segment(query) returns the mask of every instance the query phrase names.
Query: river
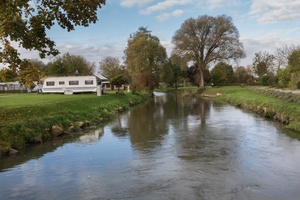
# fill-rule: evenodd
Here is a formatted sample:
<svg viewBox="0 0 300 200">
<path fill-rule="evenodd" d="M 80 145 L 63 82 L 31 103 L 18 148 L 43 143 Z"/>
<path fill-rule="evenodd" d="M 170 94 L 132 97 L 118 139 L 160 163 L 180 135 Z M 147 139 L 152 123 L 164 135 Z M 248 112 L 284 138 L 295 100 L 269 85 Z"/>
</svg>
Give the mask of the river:
<svg viewBox="0 0 300 200">
<path fill-rule="evenodd" d="M 155 98 L 143 105 L 133 109 L 105 125 L 94 130 L 90 130 L 83 135 L 71 138 L 63 138 L 27 149 L 17 155 L 6 158 L 0 160 L 0 200 L 20 199 L 24 200 L 31 199 L 45 200 L 54 199 L 86 200 L 95 199 L 167 199 L 239 200 L 247 199 L 256 200 L 298 200 L 300 196 L 300 140 L 290 136 L 291 132 L 287 132 L 277 124 L 228 105 L 220 105 L 208 100 L 156 93 Z"/>
</svg>

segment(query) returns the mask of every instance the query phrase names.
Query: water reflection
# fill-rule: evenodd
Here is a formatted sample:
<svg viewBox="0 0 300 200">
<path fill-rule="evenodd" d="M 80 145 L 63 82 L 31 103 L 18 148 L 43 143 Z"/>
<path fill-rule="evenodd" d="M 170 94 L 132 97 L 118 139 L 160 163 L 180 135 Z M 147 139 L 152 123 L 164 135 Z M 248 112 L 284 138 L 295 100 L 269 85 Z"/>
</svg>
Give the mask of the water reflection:
<svg viewBox="0 0 300 200">
<path fill-rule="evenodd" d="M 276 124 L 242 111 L 230 106 L 216 105 L 212 102 L 194 98 L 185 98 L 175 95 L 164 95 L 160 94 L 148 103 L 120 116 L 106 126 L 89 132 L 66 143 L 58 143 L 56 147 L 50 148 L 48 153 L 35 154 L 15 166 L 1 164 L 5 170 L 0 173 L 0 189 L 1 199 L 172 199 L 257 199 L 261 200 L 268 199 L 278 200 L 285 199 L 298 200 L 300 183 L 300 141 L 286 136 Z"/>
<path fill-rule="evenodd" d="M 104 127 L 101 127 L 95 130 L 91 131 L 90 131 L 86 135 L 84 132 L 82 136 L 76 134 L 72 136 L 60 137 L 45 143 L 36 145 L 33 145 L 28 148 L 24 149 L 17 154 L 13 156 L 10 156 L 1 158 L 0 167 L 0 172 L 9 170 L 13 167 L 19 165 L 28 161 L 29 160 L 34 159 L 38 159 L 50 153 L 55 151 L 60 147 L 69 143 L 73 143 L 79 140 L 80 141 L 84 143 L 89 143 L 94 142 L 100 140 L 104 133 Z"/>
<path fill-rule="evenodd" d="M 97 129 L 89 132 L 89 133 L 83 135 L 79 137 L 79 139 L 80 141 L 90 143 L 88 142 L 93 142 L 97 141 L 103 136 L 104 132 L 104 127 L 101 127 Z"/>
<path fill-rule="evenodd" d="M 130 135 L 131 143 L 138 149 L 144 151 L 147 149 L 156 147 L 157 145 L 161 145 L 161 141 L 162 141 L 165 135 L 169 133 L 170 127 L 182 132 L 193 132 L 201 127 L 205 126 L 206 119 L 209 114 L 209 110 L 212 102 L 206 101 L 199 101 L 195 98 L 183 98 L 177 95 L 169 95 L 161 96 L 161 95 L 151 101 L 140 109 L 136 110 L 132 110 L 128 115 L 128 124 Z"/>
</svg>

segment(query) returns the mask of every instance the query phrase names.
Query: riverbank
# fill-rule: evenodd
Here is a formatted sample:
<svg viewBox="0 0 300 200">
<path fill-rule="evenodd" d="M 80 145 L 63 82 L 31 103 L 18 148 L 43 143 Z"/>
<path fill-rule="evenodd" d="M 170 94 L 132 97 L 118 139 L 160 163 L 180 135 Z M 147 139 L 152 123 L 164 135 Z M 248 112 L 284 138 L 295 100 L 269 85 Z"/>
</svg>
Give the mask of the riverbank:
<svg viewBox="0 0 300 200">
<path fill-rule="evenodd" d="M 125 93 L 125 95 L 117 95 L 114 93 L 107 93 L 100 97 L 94 94 L 74 95 L 40 94 L 0 94 L 0 155 L 14 153 L 13 148 L 18 150 L 30 144 L 42 143 L 58 136 L 75 133 L 89 126 L 109 121 L 119 113 L 129 109 L 131 107 L 146 101 L 150 97 L 143 94 L 138 94 Z"/>
<path fill-rule="evenodd" d="M 214 99 L 220 101 L 224 101 L 232 105 L 245 109 L 250 110 L 261 115 L 266 118 L 272 119 L 280 122 L 284 124 L 286 128 L 293 130 L 300 133 L 300 93 L 296 91 L 279 90 L 266 87 L 240 87 L 236 86 L 231 87 L 223 87 L 209 88 L 205 91 L 203 95 L 214 97 Z"/>
</svg>

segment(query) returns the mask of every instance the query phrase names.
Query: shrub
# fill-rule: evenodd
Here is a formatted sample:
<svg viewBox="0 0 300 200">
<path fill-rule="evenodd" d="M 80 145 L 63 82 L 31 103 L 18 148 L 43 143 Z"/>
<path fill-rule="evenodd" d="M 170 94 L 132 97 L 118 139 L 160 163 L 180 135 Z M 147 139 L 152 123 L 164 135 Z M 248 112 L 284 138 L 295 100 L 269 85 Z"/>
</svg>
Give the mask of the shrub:
<svg viewBox="0 0 300 200">
<path fill-rule="evenodd" d="M 300 80 L 297 84 L 297 89 L 300 89 Z"/>
</svg>

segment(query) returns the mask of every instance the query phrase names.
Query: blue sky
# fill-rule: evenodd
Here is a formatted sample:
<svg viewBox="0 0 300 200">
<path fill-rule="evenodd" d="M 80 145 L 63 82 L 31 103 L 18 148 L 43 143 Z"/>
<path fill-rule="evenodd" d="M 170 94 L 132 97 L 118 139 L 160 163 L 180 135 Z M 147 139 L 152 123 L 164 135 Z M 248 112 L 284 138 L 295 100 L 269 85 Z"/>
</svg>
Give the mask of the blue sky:
<svg viewBox="0 0 300 200">
<path fill-rule="evenodd" d="M 261 51 L 267 51 L 273 54 L 276 49 L 284 45 L 300 45 L 300 0 L 293 0 L 291 1 L 281 0 L 178 0 L 107 0 L 106 5 L 98 11 L 99 22 L 88 27 L 77 27 L 75 31 L 69 32 L 58 27 L 53 27 L 48 33 L 51 38 L 56 42 L 57 47 L 61 53 L 69 53 L 85 57 L 88 61 L 93 62 L 98 66 L 99 62 L 104 58 L 108 56 L 112 56 L 118 58 L 122 61 L 123 53 L 127 45 L 127 41 L 130 34 L 136 32 L 140 26 L 146 26 L 155 35 L 159 38 L 162 44 L 166 49 L 169 54 L 172 50 L 172 45 L 171 41 L 174 34 L 185 20 L 191 17 L 196 18 L 201 15 L 206 15 L 216 16 L 224 14 L 231 16 L 235 25 L 240 33 L 240 39 L 243 43 L 248 58 L 243 59 L 239 64 L 245 66 L 250 65 L 255 53 Z M 38 53 L 21 50 L 23 57 L 32 58 L 38 58 Z M 54 58 L 49 58 L 43 61 L 46 62 Z"/>
</svg>

